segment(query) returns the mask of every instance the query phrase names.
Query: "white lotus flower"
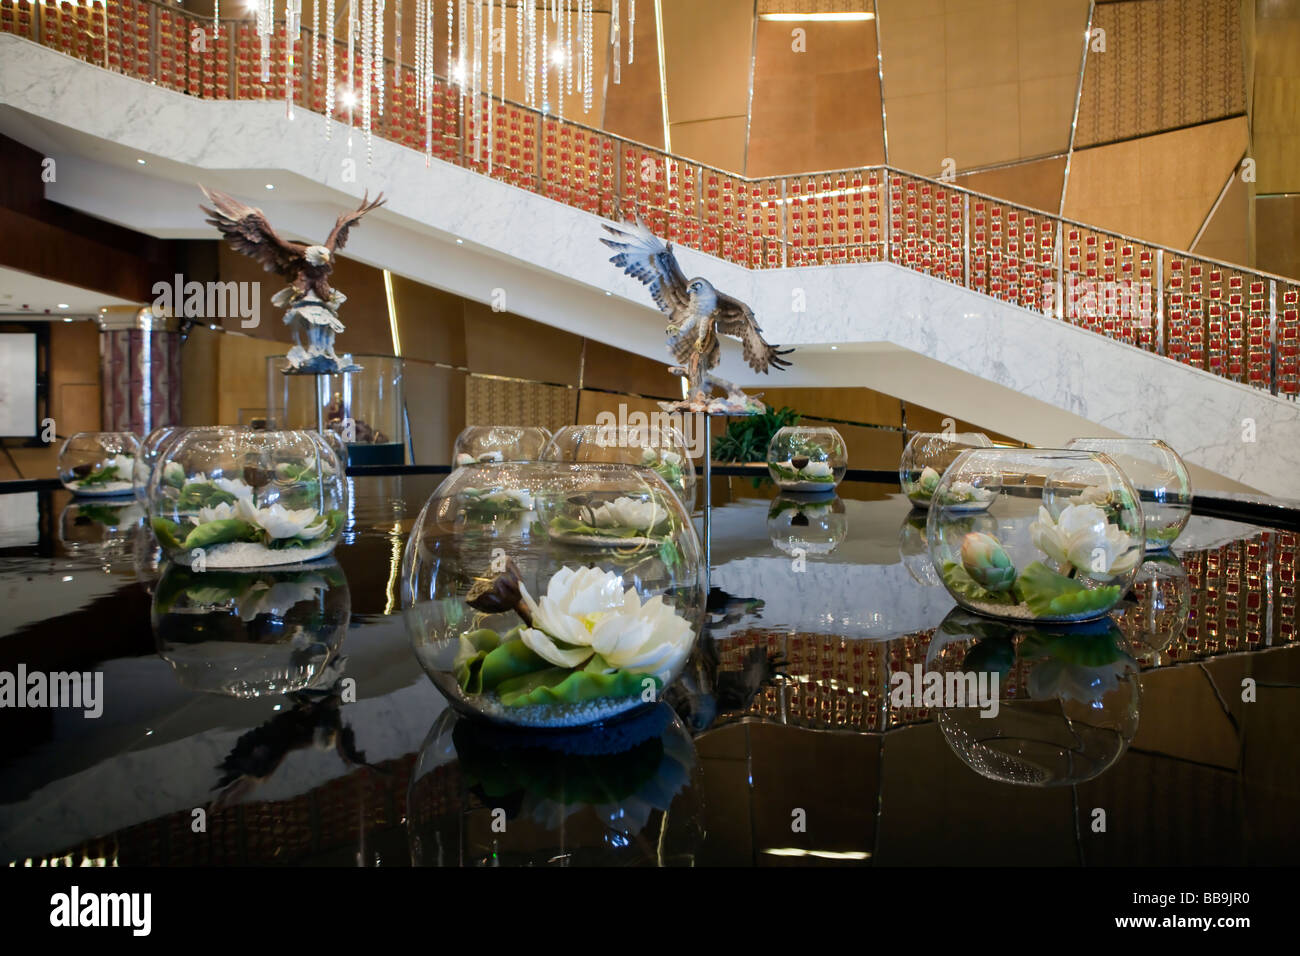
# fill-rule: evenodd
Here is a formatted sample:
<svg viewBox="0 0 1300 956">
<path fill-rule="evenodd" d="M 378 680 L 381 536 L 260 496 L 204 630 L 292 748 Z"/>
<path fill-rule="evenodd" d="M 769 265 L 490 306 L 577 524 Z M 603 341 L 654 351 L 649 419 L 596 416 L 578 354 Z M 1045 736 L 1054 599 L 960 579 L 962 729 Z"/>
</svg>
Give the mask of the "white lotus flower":
<svg viewBox="0 0 1300 956">
<path fill-rule="evenodd" d="M 242 499 L 234 504 L 223 502 L 213 506 L 201 507 L 198 512 L 198 519 L 200 523 L 206 523 L 237 518 L 241 520 L 250 521 L 255 520 L 238 509 L 238 504 L 242 503 Z"/>
<path fill-rule="evenodd" d="M 988 501 L 993 493 L 986 489 L 980 488 L 968 482 L 957 481 L 948 486 L 947 501 L 957 504 Z"/>
<path fill-rule="evenodd" d="M 1111 493 L 1106 487 L 1093 485 L 1084 489 L 1077 499 L 1077 503 L 1084 504 L 1095 504 L 1100 505 L 1109 503 L 1111 499 Z"/>
<path fill-rule="evenodd" d="M 931 494 L 936 489 L 941 479 L 941 475 L 936 469 L 926 465 L 923 469 L 919 479 L 920 489 Z"/>
<path fill-rule="evenodd" d="M 642 464 L 646 466 L 652 466 L 660 459 L 654 448 L 644 448 L 641 455 Z"/>
<path fill-rule="evenodd" d="M 166 461 L 163 466 L 163 470 L 162 479 L 164 483 L 177 486 L 184 484 L 185 480 L 184 468 L 177 461 Z"/>
<path fill-rule="evenodd" d="M 1068 564 L 1095 578 L 1106 578 L 1123 574 L 1135 567 L 1142 557 L 1143 549 L 1137 547 L 1134 538 L 1109 521 L 1104 510 L 1095 504 L 1073 504 L 1065 507 L 1055 522 L 1045 507 L 1039 506 L 1039 518 L 1030 525 L 1031 539 L 1036 547 L 1062 565 Z"/>
<path fill-rule="evenodd" d="M 532 614 L 533 626 L 521 629 L 521 638 L 527 647 L 549 662 L 560 667 L 577 668 L 586 662 L 597 653 L 612 667 L 656 675 L 665 682 L 689 652 L 693 634 L 690 625 L 657 595 L 643 604 L 634 589 L 624 590 L 621 577 L 615 572 L 592 567 L 576 570 L 566 567 L 557 572 L 550 580 L 546 594 L 536 603 L 521 585 L 521 593 Z"/>
<path fill-rule="evenodd" d="M 134 475 L 135 457 L 128 454 L 118 454 L 108 458 L 103 467 L 112 469 L 118 481 L 132 481 Z"/>
<path fill-rule="evenodd" d="M 612 501 L 600 503 L 591 509 L 595 527 L 622 527 L 649 530 L 657 526 L 667 518 L 668 514 L 666 510 L 655 502 L 631 497 L 621 497 Z"/>
<path fill-rule="evenodd" d="M 278 581 L 268 586 L 263 584 L 238 600 L 238 610 L 241 621 L 248 622 L 265 613 L 282 619 L 296 603 L 315 600 L 318 593 L 328 590 L 328 586 L 320 575 L 312 575 L 298 581 Z"/>
<path fill-rule="evenodd" d="M 457 454 L 455 460 L 455 467 L 462 467 L 476 463 L 474 456 L 462 452 Z"/>
<path fill-rule="evenodd" d="M 237 499 L 251 499 L 255 490 L 242 479 L 234 478 L 215 477 L 209 480 L 212 485 L 220 490 L 232 495 Z"/>
<path fill-rule="evenodd" d="M 287 509 L 278 503 L 264 509 L 252 509 L 250 499 L 240 499 L 235 506 L 253 512 L 255 521 L 274 539 L 294 538 L 313 539 L 323 534 L 329 526 L 315 509 L 309 508 L 295 510 Z"/>
<path fill-rule="evenodd" d="M 806 465 L 803 470 L 803 474 L 811 478 L 827 477 L 832 475 L 832 468 L 828 463 L 821 461 L 814 461 Z"/>
<path fill-rule="evenodd" d="M 670 451 L 665 451 L 660 454 L 660 459 L 665 463 L 671 466 L 677 466 L 681 465 L 683 460 L 680 454 Z"/>
</svg>

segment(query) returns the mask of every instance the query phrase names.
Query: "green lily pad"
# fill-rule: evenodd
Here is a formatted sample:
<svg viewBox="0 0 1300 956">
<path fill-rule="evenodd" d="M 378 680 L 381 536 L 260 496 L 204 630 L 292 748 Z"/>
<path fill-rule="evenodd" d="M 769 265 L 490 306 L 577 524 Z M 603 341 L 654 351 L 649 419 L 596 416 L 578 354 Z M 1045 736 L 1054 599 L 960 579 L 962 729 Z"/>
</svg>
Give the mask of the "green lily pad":
<svg viewBox="0 0 1300 956">
<path fill-rule="evenodd" d="M 206 522 L 197 526 L 189 533 L 184 542 L 183 548 L 188 551 L 198 548 L 206 548 L 225 543 L 261 541 L 262 535 L 261 530 L 248 522 L 233 518 Z"/>
<path fill-rule="evenodd" d="M 518 637 L 520 628 L 516 627 L 504 636 L 490 629 L 480 629 L 460 636 L 461 651 L 454 669 L 460 688 L 468 694 L 478 694 L 495 689 L 506 681 L 549 668 L 550 664 L 525 645 Z"/>
<path fill-rule="evenodd" d="M 150 524 L 161 546 L 168 551 L 180 550 L 183 546 L 183 538 L 185 533 L 180 525 L 166 518 L 156 517 L 151 519 Z"/>
<path fill-rule="evenodd" d="M 1116 603 L 1120 596 L 1120 586 L 1111 585 L 1090 589 L 1077 580 L 1050 569 L 1041 562 L 1034 561 L 1025 568 L 1016 582 L 1015 589 L 1032 612 L 1039 617 L 1071 617 L 1106 611 Z"/>
<path fill-rule="evenodd" d="M 1018 602 L 1010 592 L 993 592 L 979 585 L 959 563 L 949 561 L 944 564 L 942 574 L 943 580 L 949 590 L 975 601 L 986 603 L 1012 605 Z"/>
<path fill-rule="evenodd" d="M 654 681 L 656 696 L 663 683 L 653 675 L 635 673 L 621 669 L 609 673 L 553 667 L 503 681 L 496 689 L 503 706 L 510 707 L 583 702 L 603 698 L 623 698 L 640 695 L 645 687 L 644 680 Z"/>
</svg>

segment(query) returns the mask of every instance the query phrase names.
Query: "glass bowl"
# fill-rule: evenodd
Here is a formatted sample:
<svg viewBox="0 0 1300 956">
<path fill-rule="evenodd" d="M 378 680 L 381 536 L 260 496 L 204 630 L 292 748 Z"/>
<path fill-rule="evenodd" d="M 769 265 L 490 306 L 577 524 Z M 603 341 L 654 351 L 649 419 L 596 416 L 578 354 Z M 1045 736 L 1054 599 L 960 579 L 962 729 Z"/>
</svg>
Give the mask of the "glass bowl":
<svg viewBox="0 0 1300 956">
<path fill-rule="evenodd" d="M 521 462 L 538 461 L 552 436 L 546 428 L 531 426 L 492 425 L 488 426 L 470 426 L 462 430 L 455 440 L 453 451 L 453 467 L 461 467 L 469 464 L 508 461 Z"/>
<path fill-rule="evenodd" d="M 298 564 L 332 552 L 345 524 L 345 486 L 339 460 L 330 443 L 313 431 L 267 431 L 222 427 L 191 429 L 167 446 L 152 473 L 148 495 L 150 523 L 158 540 L 170 559 L 200 570 Z"/>
<path fill-rule="evenodd" d="M 942 432 L 938 433 L 916 433 L 910 439 L 900 460 L 899 479 L 902 490 L 914 507 L 927 509 L 943 474 L 961 452 L 971 448 L 992 448 L 992 443 L 984 433 L 975 432 L 959 433 Z M 961 507 L 969 511 L 983 510 L 992 500 L 993 494 L 983 489 L 963 484 L 950 489 L 947 505 L 954 508 Z"/>
<path fill-rule="evenodd" d="M 928 511 L 913 509 L 906 514 L 900 526 L 899 535 L 899 559 L 913 580 L 922 585 L 940 587 L 943 583 L 930 557 L 927 535 Z M 997 534 L 997 521 L 984 512 L 969 512 L 955 521 L 954 533 L 966 534 L 972 532 L 990 533 Z"/>
<path fill-rule="evenodd" d="M 136 459 L 133 474 L 133 492 L 138 501 L 147 502 L 148 486 L 151 472 L 159 457 L 162 450 L 181 433 L 187 429 L 177 426 L 162 426 L 149 433 L 141 443 L 140 454 Z"/>
<path fill-rule="evenodd" d="M 240 698 L 297 692 L 326 683 L 350 622 L 350 593 L 342 569 L 333 559 L 304 565 L 253 570 L 196 571 L 179 564 L 167 563 L 154 591 L 151 618 L 158 654 L 171 666 L 179 682 L 188 689 Z"/>
<path fill-rule="evenodd" d="M 1192 489 L 1189 473 L 1181 457 L 1169 446 L 1160 440 L 1131 438 L 1075 438 L 1067 447 L 1107 454 L 1122 470 L 1139 494 L 1145 525 L 1147 551 L 1168 550 L 1186 526 L 1191 517 Z"/>
<path fill-rule="evenodd" d="M 701 774 L 691 735 L 669 705 L 664 702 L 612 727 L 545 733 L 503 727 L 446 710 L 435 723 L 418 755 L 408 791 L 407 822 L 412 862 L 416 866 L 686 866 L 693 865 L 703 838 Z"/>
<path fill-rule="evenodd" d="M 136 436 L 129 432 L 81 432 L 69 437 L 64 443 L 58 455 L 58 476 L 64 487 L 79 497 L 132 495 L 136 463 L 140 455 L 140 444 Z"/>
<path fill-rule="evenodd" d="M 834 489 L 842 479 L 847 469 L 848 459 L 846 445 L 837 430 L 828 426 L 811 426 L 797 425 L 780 428 L 770 442 L 767 454 L 768 469 L 773 480 L 781 490 L 802 493 L 828 492 Z"/>
<path fill-rule="evenodd" d="M 547 444 L 541 456 L 542 460 L 581 463 L 588 462 L 619 463 L 649 468 L 659 474 L 678 495 L 687 511 L 693 511 L 696 497 L 696 474 L 685 438 L 680 430 L 670 425 L 637 426 L 574 425 L 564 427 L 557 431 Z"/>
<path fill-rule="evenodd" d="M 927 538 L 931 559 L 948 592 L 963 607 L 983 614 L 1020 620 L 1079 621 L 1104 616 L 1129 589 L 1144 552 L 1143 521 L 1136 491 L 1123 473 L 1106 455 L 1078 450 L 998 448 L 966 450 L 949 466 L 934 493 L 927 521 Z M 952 486 L 977 488 L 994 495 L 983 507 L 996 521 L 996 530 L 970 531 L 965 520 L 971 509 L 965 504 L 943 505 Z"/>
<path fill-rule="evenodd" d="M 1188 572 L 1181 560 L 1170 552 L 1148 553 L 1137 572 L 1132 588 L 1132 600 L 1117 621 L 1134 652 L 1144 664 L 1159 665 L 1163 653 L 1186 634 L 1191 608 L 1191 586 Z"/>
<path fill-rule="evenodd" d="M 133 538 L 135 528 L 141 524 L 145 514 L 143 507 L 137 502 L 119 499 L 96 501 L 73 497 L 59 514 L 58 541 L 66 551 L 71 552 L 114 544 L 119 546 Z"/>
<path fill-rule="evenodd" d="M 847 536 L 848 525 L 844 502 L 837 496 L 810 498 L 781 494 L 774 499 L 769 508 L 767 524 L 769 539 L 776 548 L 787 555 L 802 551 L 804 555 L 824 555 L 833 553 Z"/>
<path fill-rule="evenodd" d="M 700 541 L 679 499 L 656 472 L 627 465 L 535 462 L 468 465 L 451 473 L 426 503 L 409 537 L 402 566 L 402 597 L 405 620 L 417 658 L 439 690 L 457 709 L 504 724 L 535 727 L 569 727 L 601 722 L 656 702 L 680 673 L 700 632 L 706 601 Z M 529 501 L 535 512 L 526 522 L 481 506 L 484 500 Z"/>
<path fill-rule="evenodd" d="M 1137 733 L 1141 704 L 1137 662 L 1123 649 L 1123 638 L 1113 620 L 1102 620 L 1086 624 L 1048 626 L 1004 623 L 954 609 L 939 627 L 927 651 L 925 670 L 943 677 L 937 684 L 946 699 L 936 702 L 921 697 L 921 705 L 933 707 L 944 739 L 962 762 L 979 775 L 999 782 L 1035 787 L 1070 786 L 1099 776 L 1120 759 Z"/>
</svg>

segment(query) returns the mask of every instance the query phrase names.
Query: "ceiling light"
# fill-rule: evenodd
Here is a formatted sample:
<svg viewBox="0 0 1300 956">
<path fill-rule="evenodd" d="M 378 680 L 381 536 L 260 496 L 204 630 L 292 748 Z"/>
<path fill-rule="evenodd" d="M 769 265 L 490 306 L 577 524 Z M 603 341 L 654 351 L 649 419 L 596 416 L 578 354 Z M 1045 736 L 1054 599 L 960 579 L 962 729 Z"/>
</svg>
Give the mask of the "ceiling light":
<svg viewBox="0 0 1300 956">
<path fill-rule="evenodd" d="M 69 304 L 64 303 L 60 303 L 56 306 L 60 309 L 66 309 L 70 308 Z"/>
<path fill-rule="evenodd" d="M 874 19 L 874 14 L 870 12 L 840 12 L 838 13 L 768 13 L 759 15 L 760 20 L 791 22 L 805 21 L 836 22 L 870 21 Z"/>
<path fill-rule="evenodd" d="M 456 238 L 455 242 L 457 243 L 455 244 L 463 244 L 463 239 L 460 238 Z"/>
<path fill-rule="evenodd" d="M 136 162 L 140 165 L 146 165 L 146 161 L 145 160 L 141 158 L 137 158 Z"/>
<path fill-rule="evenodd" d="M 831 350 L 838 350 L 838 346 L 836 345 L 832 345 L 830 346 Z"/>
<path fill-rule="evenodd" d="M 557 66 L 563 66 L 567 59 L 565 51 L 563 47 L 557 44 L 553 50 L 550 58 L 552 63 Z"/>
<path fill-rule="evenodd" d="M 275 186 L 269 183 L 265 185 L 265 189 L 268 190 L 274 190 Z"/>
<path fill-rule="evenodd" d="M 65 317 L 62 321 L 69 323 L 74 321 L 73 318 L 69 317 Z"/>
</svg>

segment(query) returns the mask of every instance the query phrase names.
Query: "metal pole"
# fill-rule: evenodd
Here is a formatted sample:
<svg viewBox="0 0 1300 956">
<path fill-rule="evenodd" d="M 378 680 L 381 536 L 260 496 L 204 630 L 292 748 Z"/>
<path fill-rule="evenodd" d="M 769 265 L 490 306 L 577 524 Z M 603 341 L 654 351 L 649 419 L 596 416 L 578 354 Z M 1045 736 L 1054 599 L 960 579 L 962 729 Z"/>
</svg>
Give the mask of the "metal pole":
<svg viewBox="0 0 1300 956">
<path fill-rule="evenodd" d="M 711 586 L 711 431 L 711 415 L 705 411 L 704 415 L 705 425 L 704 488 L 703 527 L 703 544 L 706 576 L 706 593 Z"/>
</svg>

